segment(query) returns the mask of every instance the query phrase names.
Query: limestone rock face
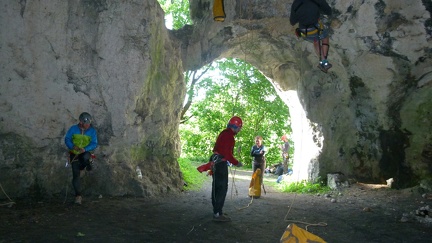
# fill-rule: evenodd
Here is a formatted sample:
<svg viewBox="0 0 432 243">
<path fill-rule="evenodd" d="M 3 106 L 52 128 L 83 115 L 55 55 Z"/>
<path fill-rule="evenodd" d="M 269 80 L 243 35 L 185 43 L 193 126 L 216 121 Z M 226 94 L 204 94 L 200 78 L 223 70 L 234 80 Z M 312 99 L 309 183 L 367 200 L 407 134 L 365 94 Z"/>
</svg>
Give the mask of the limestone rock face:
<svg viewBox="0 0 432 243">
<path fill-rule="evenodd" d="M 179 191 L 183 183 L 177 160 L 181 151 L 178 131 L 179 117 L 185 93 L 182 71 L 197 69 L 214 60 L 227 57 L 241 58 L 255 66 L 267 76 L 290 108 L 295 153 L 294 179 L 315 179 L 328 173 L 338 172 L 365 182 L 383 182 L 391 177 L 395 179 L 394 185 L 401 187 L 413 185 L 430 176 L 432 168 L 432 119 L 431 2 L 427 1 L 381 0 L 354 1 L 350 0 L 328 0 L 334 14 L 327 18 L 331 31 L 329 60 L 334 66 L 327 75 L 316 69 L 318 59 L 311 44 L 296 38 L 289 19 L 292 0 L 264 1 L 225 1 L 225 22 L 213 22 L 211 0 L 190 0 L 193 25 L 170 31 L 164 26 L 164 14 L 156 0 L 114 1 L 110 0 L 56 1 L 17 1 L 7 0 L 0 4 L 0 183 L 10 196 L 43 196 L 65 193 L 70 186 L 71 168 L 65 168 L 66 150 L 63 140 L 67 129 L 76 122 L 80 112 L 87 111 L 93 115 L 100 145 L 96 152 L 97 173 L 87 174 L 82 182 L 85 194 L 131 195 L 149 197 Z M 136 165 L 142 169 L 142 180 L 135 173 Z"/>
<path fill-rule="evenodd" d="M 178 131 L 179 115 L 184 94 L 183 70 L 179 52 L 170 42 L 164 22 L 164 14 L 157 1 L 46 1 L 8 1 L 1 2 L 0 19 L 0 124 L 0 182 L 10 196 L 39 195 L 50 195 L 64 192 L 71 184 L 71 168 L 64 168 L 67 157 L 64 136 L 68 128 L 77 122 L 79 114 L 85 110 L 94 117 L 94 126 L 98 132 L 99 147 L 96 151 L 96 171 L 84 177 L 82 186 L 85 194 L 156 196 L 172 191 L 179 191 L 183 184 L 177 160 L 180 151 Z M 135 171 L 137 165 L 141 168 L 143 177 L 140 181 Z"/>
<path fill-rule="evenodd" d="M 311 43 L 298 39 L 294 34 L 295 26 L 290 26 L 289 19 L 292 1 L 225 1 L 226 19 L 223 23 L 213 21 L 210 10 L 199 11 L 205 1 L 192 0 L 191 7 L 195 25 L 189 37 L 182 36 L 183 43 L 187 40 L 182 56 L 185 68 L 194 69 L 207 62 L 222 57 L 236 57 L 246 60 L 262 71 L 277 88 L 290 109 L 293 131 L 292 138 L 295 144 L 294 173 L 295 179 L 313 179 L 328 173 L 339 172 L 362 181 L 385 183 L 386 179 L 393 178 L 395 187 L 403 187 L 418 184 L 420 178 L 429 177 L 432 170 L 431 143 L 432 74 L 431 45 L 432 23 L 431 17 L 432 5 L 430 1 L 374 0 L 360 2 L 345 0 L 339 1 L 327 0 L 333 11 L 332 15 L 324 19 L 330 27 L 330 45 L 329 60 L 334 66 L 327 75 L 316 68 L 318 60 Z"/>
</svg>

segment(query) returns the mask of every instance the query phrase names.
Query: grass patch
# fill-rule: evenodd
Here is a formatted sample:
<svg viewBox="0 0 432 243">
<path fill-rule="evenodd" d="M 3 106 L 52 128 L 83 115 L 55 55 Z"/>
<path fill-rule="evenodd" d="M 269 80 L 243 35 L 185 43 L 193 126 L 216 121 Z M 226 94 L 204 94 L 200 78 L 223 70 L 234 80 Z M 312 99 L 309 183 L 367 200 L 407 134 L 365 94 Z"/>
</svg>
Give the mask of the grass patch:
<svg viewBox="0 0 432 243">
<path fill-rule="evenodd" d="M 202 186 L 207 178 L 206 174 L 198 172 L 197 167 L 202 164 L 203 164 L 203 160 L 197 161 L 193 161 L 187 158 L 179 158 L 178 160 L 180 167 L 180 169 L 183 175 L 183 178 L 187 185 L 183 187 L 184 190 L 193 191 L 199 190 Z"/>
<path fill-rule="evenodd" d="M 304 194 L 325 193 L 331 191 L 331 189 L 322 182 L 316 183 L 309 182 L 305 181 L 301 181 L 301 182 L 286 183 L 282 183 L 278 185 L 278 189 L 283 192 L 300 193 Z"/>
</svg>

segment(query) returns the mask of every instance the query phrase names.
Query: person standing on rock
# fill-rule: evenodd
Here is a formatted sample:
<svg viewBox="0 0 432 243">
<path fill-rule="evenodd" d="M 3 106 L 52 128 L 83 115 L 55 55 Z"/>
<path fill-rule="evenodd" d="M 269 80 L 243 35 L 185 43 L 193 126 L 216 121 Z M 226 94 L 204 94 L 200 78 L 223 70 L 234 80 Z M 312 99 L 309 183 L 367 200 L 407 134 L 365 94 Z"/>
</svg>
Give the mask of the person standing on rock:
<svg viewBox="0 0 432 243">
<path fill-rule="evenodd" d="M 92 121 L 92 118 L 90 114 L 86 112 L 82 112 L 79 117 L 79 123 L 72 126 L 70 128 L 66 134 L 64 140 L 66 145 L 69 150 L 71 164 L 73 177 L 72 182 L 73 187 L 75 191 L 75 204 L 82 204 L 81 183 L 80 178 L 85 169 L 88 171 L 92 170 L 92 161 L 91 154 L 92 156 L 92 151 L 96 149 L 98 144 L 97 135 L 96 129 L 91 125 Z"/>
<path fill-rule="evenodd" d="M 253 145 L 251 151 L 251 155 L 253 158 L 253 174 L 258 168 L 261 169 L 262 174 L 265 170 L 266 166 L 265 155 L 266 149 L 264 145 L 262 144 L 263 138 L 260 136 L 256 136 L 255 139 L 255 145 Z M 261 176 L 261 185 L 263 181 L 263 176 Z"/>
<path fill-rule="evenodd" d="M 319 58 L 318 68 L 322 71 L 326 73 L 332 66 L 327 59 L 329 48 L 329 36 L 327 28 L 320 19 L 320 15 L 322 14 L 330 16 L 332 13 L 332 9 L 325 0 L 294 0 L 291 9 L 290 22 L 293 27 L 296 23 L 300 24 L 296 30 L 296 35 L 310 42 L 313 42 L 315 50 Z"/>
<path fill-rule="evenodd" d="M 213 221 L 226 222 L 231 221 L 231 219 L 223 213 L 223 208 L 228 188 L 228 162 L 240 168 L 243 164 L 237 160 L 233 155 L 233 151 L 235 144 L 235 135 L 239 133 L 242 127 L 242 119 L 237 116 L 233 116 L 229 121 L 226 128 L 219 134 L 213 149 L 212 161 L 214 162 L 212 178 L 213 179 L 212 186 L 212 196 L 211 194 L 213 209 Z"/>
</svg>

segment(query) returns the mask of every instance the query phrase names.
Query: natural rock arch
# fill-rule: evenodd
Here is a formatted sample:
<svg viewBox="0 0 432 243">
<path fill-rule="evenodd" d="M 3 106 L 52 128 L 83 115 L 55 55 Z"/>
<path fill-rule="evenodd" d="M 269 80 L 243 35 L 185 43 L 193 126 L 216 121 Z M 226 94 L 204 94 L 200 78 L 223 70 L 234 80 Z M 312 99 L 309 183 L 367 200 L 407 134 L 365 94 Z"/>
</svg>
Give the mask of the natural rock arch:
<svg viewBox="0 0 432 243">
<path fill-rule="evenodd" d="M 172 33 L 181 41 L 183 63 L 186 69 L 194 69 L 199 65 L 220 57 L 233 57 L 245 59 L 264 73 L 273 83 L 291 110 L 294 140 L 296 145 L 294 163 L 303 168 L 295 178 L 310 180 L 330 172 L 342 172 L 362 181 L 385 183 L 387 178 L 395 178 L 397 187 L 413 185 L 426 176 L 432 169 L 428 162 L 430 157 L 420 159 L 412 153 L 423 149 L 422 155 L 429 154 L 430 138 L 420 139 L 413 132 L 412 118 L 403 119 L 404 111 L 415 109 L 420 113 L 414 116 L 430 117 L 429 113 L 423 113 L 417 106 L 431 107 L 431 103 L 426 99 L 416 104 L 404 102 L 412 95 L 430 91 L 423 83 L 431 83 L 431 69 L 428 65 L 431 53 L 428 47 L 431 37 L 430 16 L 431 6 L 424 2 L 406 4 L 401 1 L 369 1 L 362 5 L 345 1 L 329 1 L 334 13 L 329 19 L 332 28 L 330 58 L 336 64 L 328 75 L 319 72 L 315 67 L 317 60 L 311 44 L 297 39 L 294 34 L 294 27 L 289 25 L 290 0 L 260 3 L 260 1 L 241 1 L 225 2 L 226 20 L 222 23 L 213 21 L 210 9 L 202 8 L 207 1 L 191 1 L 191 14 L 195 24 Z M 413 49 L 413 43 L 420 45 Z M 423 122 L 422 126 L 431 127 Z"/>
</svg>

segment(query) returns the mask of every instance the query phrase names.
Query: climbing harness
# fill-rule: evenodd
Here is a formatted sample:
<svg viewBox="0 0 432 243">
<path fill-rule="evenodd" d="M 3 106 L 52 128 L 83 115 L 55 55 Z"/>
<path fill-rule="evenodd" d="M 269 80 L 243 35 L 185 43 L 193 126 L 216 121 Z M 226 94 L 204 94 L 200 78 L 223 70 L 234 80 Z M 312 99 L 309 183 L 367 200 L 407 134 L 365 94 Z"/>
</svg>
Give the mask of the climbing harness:
<svg viewBox="0 0 432 243">
<path fill-rule="evenodd" d="M 301 37 L 305 38 L 312 35 L 317 35 L 319 39 L 324 29 L 324 25 L 322 21 L 318 19 L 318 23 L 311 25 L 310 25 L 303 29 L 299 28 L 296 28 L 295 31 L 297 37 Z"/>
<path fill-rule="evenodd" d="M 317 23 L 312 25 L 310 25 L 305 28 L 297 28 L 295 29 L 295 33 L 298 38 L 302 38 L 308 41 L 318 45 L 318 55 L 319 61 L 318 68 L 322 71 L 326 73 L 331 66 L 331 64 L 329 67 L 325 66 L 327 62 L 323 63 L 323 60 L 326 60 L 330 47 L 327 43 L 322 43 L 324 29 L 325 31 L 326 27 L 321 19 L 319 19 Z M 323 49 L 322 49 L 324 45 L 328 47 L 327 48 L 326 53 L 323 54 Z"/>
</svg>

